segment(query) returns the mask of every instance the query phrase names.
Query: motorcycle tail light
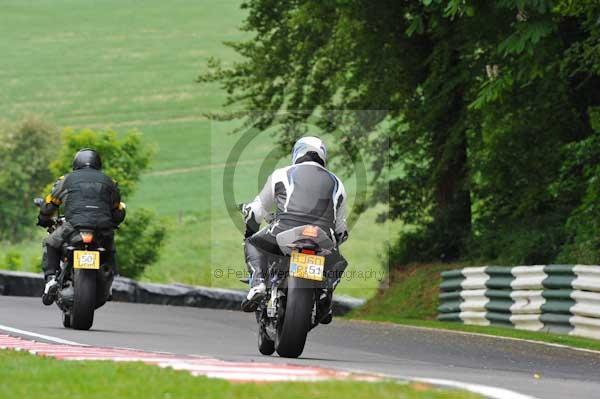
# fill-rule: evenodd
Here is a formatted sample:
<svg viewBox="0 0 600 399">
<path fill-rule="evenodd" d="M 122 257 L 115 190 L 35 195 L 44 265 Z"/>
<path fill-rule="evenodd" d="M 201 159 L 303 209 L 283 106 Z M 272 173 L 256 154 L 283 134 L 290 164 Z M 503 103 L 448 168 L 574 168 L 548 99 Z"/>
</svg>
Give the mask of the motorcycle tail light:
<svg viewBox="0 0 600 399">
<path fill-rule="evenodd" d="M 304 236 L 311 237 L 315 238 L 318 237 L 318 231 L 316 226 L 305 226 L 302 232 L 303 237 Z"/>
<path fill-rule="evenodd" d="M 93 233 L 89 232 L 81 232 L 81 236 L 84 244 L 91 244 L 93 240 Z"/>
</svg>

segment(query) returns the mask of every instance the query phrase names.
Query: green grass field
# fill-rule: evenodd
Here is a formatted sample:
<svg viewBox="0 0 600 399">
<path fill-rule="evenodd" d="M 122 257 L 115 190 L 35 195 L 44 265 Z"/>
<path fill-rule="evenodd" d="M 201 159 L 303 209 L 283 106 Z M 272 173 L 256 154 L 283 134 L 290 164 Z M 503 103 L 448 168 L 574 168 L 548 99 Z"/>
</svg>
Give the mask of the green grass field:
<svg viewBox="0 0 600 399">
<path fill-rule="evenodd" d="M 275 398 L 279 397 L 292 398 L 365 398 L 392 397 L 402 399 L 421 398 L 442 399 L 477 398 L 480 396 L 455 390 L 442 390 L 423 384 L 402 384 L 394 382 L 369 383 L 353 382 L 327 382 L 250 384 L 230 383 L 226 381 L 192 376 L 186 372 L 176 371 L 135 363 L 91 362 L 60 361 L 5 350 L 0 352 L 0 362 L 2 369 L 0 376 L 0 397 L 35 398 L 126 398 L 168 399 L 189 398 Z"/>
<path fill-rule="evenodd" d="M 242 255 L 241 237 L 228 215 L 223 195 L 223 176 L 226 168 L 235 168 L 235 201 L 241 202 L 253 199 L 259 187 L 259 168 L 273 148 L 272 140 L 267 133 L 262 134 L 243 151 L 238 165 L 226 165 L 229 153 L 240 137 L 228 134 L 238 122 L 212 122 L 204 116 L 206 112 L 219 110 L 225 98 L 219 87 L 195 83 L 197 76 L 205 69 L 208 57 L 217 57 L 229 62 L 235 61 L 235 54 L 221 43 L 245 37 L 238 29 L 244 17 L 239 0 L 216 1 L 150 1 L 143 2 L 108 0 L 93 3 L 73 0 L 44 0 L 25 2 L 3 1 L 0 17 L 0 82 L 0 118 L 14 120 L 25 114 L 40 114 L 60 127 L 112 128 L 120 132 L 137 128 L 158 150 L 150 171 L 145 174 L 135 195 L 128 200 L 130 208 L 145 207 L 156 209 L 169 227 L 169 235 L 161 260 L 146 271 L 144 280 L 243 288 L 237 279 L 245 268 Z M 367 297 L 374 293 L 383 272 L 380 260 L 384 242 L 392 237 L 398 225 L 374 225 L 375 211 L 371 211 L 361 217 L 343 250 L 350 262 L 350 278 L 339 287 L 342 294 Z M 25 269 L 36 270 L 41 232 L 31 240 L 11 248 L 23 253 Z M 347 185 L 352 191 L 353 183 L 351 178 Z M 368 276 L 357 274 L 368 270 Z"/>
</svg>

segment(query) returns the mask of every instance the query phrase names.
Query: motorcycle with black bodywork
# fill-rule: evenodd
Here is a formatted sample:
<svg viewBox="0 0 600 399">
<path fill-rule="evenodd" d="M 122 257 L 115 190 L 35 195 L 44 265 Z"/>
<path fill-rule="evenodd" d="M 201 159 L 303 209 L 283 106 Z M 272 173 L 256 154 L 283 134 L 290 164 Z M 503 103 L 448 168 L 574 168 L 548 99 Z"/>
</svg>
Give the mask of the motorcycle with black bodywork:
<svg viewBox="0 0 600 399">
<path fill-rule="evenodd" d="M 256 315 L 259 329 L 258 340 L 258 349 L 261 354 L 269 356 L 276 351 L 280 357 L 298 358 L 304 349 L 308 333 L 319 324 L 321 317 L 318 304 L 320 292 L 322 293 L 326 283 L 326 257 L 335 248 L 335 244 L 326 232 L 318 226 L 304 225 L 279 233 L 276 239 L 283 256 L 269 255 L 269 267 L 266 281 L 267 293 L 257 308 Z"/>
<path fill-rule="evenodd" d="M 100 244 L 97 231 L 81 229 L 76 230 L 66 238 L 61 251 L 60 270 L 56 277 L 59 289 L 55 301 L 62 313 L 62 322 L 64 327 L 80 330 L 88 330 L 92 327 L 95 311 L 111 299 L 111 288 L 115 273 L 112 266 L 106 263 L 107 255 L 107 250 Z M 53 223 L 47 230 L 49 235 L 65 222 L 65 218 L 59 215 L 53 218 Z M 44 201 L 37 197 L 34 201 L 35 206 L 41 207 Z"/>
</svg>

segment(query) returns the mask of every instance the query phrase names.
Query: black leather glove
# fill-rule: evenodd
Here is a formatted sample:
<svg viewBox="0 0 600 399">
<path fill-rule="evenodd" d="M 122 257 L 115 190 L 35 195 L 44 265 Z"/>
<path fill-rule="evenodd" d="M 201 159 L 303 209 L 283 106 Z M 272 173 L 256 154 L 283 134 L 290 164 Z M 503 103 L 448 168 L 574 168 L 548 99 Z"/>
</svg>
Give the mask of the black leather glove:
<svg viewBox="0 0 600 399">
<path fill-rule="evenodd" d="M 119 225 L 125 220 L 126 216 L 126 207 L 124 203 L 120 203 L 122 204 L 117 208 L 112 211 L 112 219 L 113 223 L 117 226 Z"/>
<path fill-rule="evenodd" d="M 246 227 L 246 230 L 244 235 L 246 239 L 250 237 L 256 233 L 260 229 L 260 225 L 255 221 L 253 213 L 251 207 L 244 204 L 239 204 L 239 208 L 243 216 Z"/>
<path fill-rule="evenodd" d="M 38 226 L 48 228 L 52 226 L 53 224 L 52 218 L 48 218 L 41 215 L 38 215 L 37 227 Z"/>
<path fill-rule="evenodd" d="M 344 233 L 336 234 L 336 238 L 337 244 L 338 246 L 345 242 L 348 238 L 348 232 L 346 231 L 342 232 Z"/>
</svg>

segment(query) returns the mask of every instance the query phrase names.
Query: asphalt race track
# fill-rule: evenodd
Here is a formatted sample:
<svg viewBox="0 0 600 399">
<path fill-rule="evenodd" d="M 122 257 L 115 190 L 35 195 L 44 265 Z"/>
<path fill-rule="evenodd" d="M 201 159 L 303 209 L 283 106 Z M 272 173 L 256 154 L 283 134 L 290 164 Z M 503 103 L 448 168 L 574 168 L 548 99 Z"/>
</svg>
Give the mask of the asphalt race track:
<svg viewBox="0 0 600 399">
<path fill-rule="evenodd" d="M 539 398 L 600 398 L 600 353 L 581 351 L 519 341 L 390 325 L 334 320 L 331 326 L 320 326 L 310 334 L 303 358 L 296 360 L 260 356 L 257 351 L 254 316 L 239 312 L 205 309 L 118 303 L 110 303 L 96 313 L 93 330 L 85 332 L 63 329 L 57 307 L 45 308 L 39 299 L 1 296 L 0 301 L 0 325 L 29 332 L 94 346 L 131 348 L 150 351 L 164 351 L 184 355 L 191 354 L 209 356 L 224 360 L 248 362 L 255 361 L 306 365 L 348 370 L 381 373 L 392 377 L 405 378 L 409 377 L 442 379 L 502 388 Z"/>
</svg>

